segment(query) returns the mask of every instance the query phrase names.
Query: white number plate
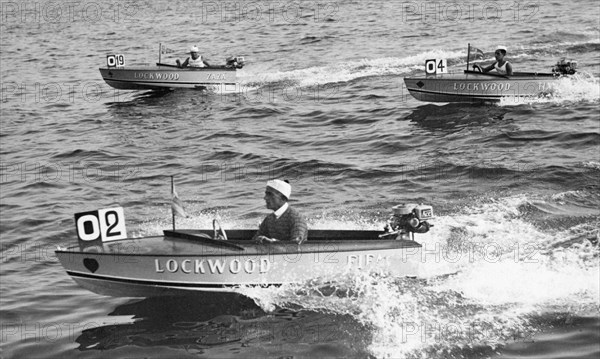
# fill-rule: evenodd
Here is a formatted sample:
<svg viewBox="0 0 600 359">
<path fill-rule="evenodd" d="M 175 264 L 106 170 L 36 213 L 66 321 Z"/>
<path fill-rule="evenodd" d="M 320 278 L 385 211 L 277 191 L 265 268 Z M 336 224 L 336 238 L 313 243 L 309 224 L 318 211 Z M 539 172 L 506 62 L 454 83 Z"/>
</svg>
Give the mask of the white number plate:
<svg viewBox="0 0 600 359">
<path fill-rule="evenodd" d="M 447 60 L 445 59 L 430 59 L 425 61 L 425 68 L 426 74 L 447 73 Z"/>
<path fill-rule="evenodd" d="M 120 67 L 125 66 L 124 55 L 120 54 L 118 55 L 108 55 L 107 58 L 107 67 Z"/>
<path fill-rule="evenodd" d="M 79 241 L 86 244 L 111 241 L 123 239 L 127 238 L 123 208 L 118 207 L 79 213 L 75 215 L 76 228 Z"/>
</svg>

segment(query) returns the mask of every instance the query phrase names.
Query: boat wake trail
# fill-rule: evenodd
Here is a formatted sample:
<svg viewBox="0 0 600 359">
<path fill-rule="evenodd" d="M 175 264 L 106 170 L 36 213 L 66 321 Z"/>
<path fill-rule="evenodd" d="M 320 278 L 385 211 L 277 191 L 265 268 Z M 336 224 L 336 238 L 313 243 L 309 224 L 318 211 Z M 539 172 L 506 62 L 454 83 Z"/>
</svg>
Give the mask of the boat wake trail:
<svg viewBox="0 0 600 359">
<path fill-rule="evenodd" d="M 597 316 L 600 311 L 598 300 L 600 296 L 597 279 L 600 274 L 597 222 L 599 214 L 591 215 L 588 207 L 579 211 L 571 205 L 568 210 L 559 208 L 565 204 L 561 196 L 534 200 L 522 196 L 501 199 L 462 208 L 459 212 L 465 215 L 441 216 L 437 218 L 433 238 L 424 241 L 421 261 L 422 275 L 418 278 L 396 278 L 383 273 L 349 272 L 345 275 L 328 278 L 319 278 L 301 285 L 287 285 L 277 288 L 245 288 L 239 289 L 268 312 L 276 308 L 299 309 L 352 317 L 371 331 L 372 339 L 368 349 L 375 357 L 463 357 L 475 354 L 486 356 L 493 355 L 497 349 L 511 342 L 531 341 L 535 334 L 578 316 Z M 562 226 L 549 225 L 560 219 Z M 542 211 L 534 208 L 554 208 Z"/>
<path fill-rule="evenodd" d="M 335 63 L 327 66 L 319 66 L 296 70 L 252 73 L 247 69 L 240 73 L 239 77 L 245 87 L 253 88 L 276 87 L 306 87 L 352 81 L 357 79 L 380 76 L 400 75 L 409 73 L 417 69 L 421 69 L 426 59 L 433 58 L 457 58 L 463 55 L 461 51 L 455 51 L 433 50 L 402 58 L 394 57 L 379 58 Z"/>
</svg>

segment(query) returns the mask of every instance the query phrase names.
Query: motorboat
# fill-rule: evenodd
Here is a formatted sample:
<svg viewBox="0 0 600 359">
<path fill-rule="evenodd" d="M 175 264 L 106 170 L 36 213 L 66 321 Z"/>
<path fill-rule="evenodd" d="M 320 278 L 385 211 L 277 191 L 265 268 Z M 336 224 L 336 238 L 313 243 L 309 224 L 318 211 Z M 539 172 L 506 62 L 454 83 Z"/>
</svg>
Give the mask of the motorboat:
<svg viewBox="0 0 600 359">
<path fill-rule="evenodd" d="M 102 77 L 106 83 L 114 88 L 122 90 L 156 90 L 177 88 L 219 90 L 223 92 L 235 91 L 237 84 L 237 70 L 243 68 L 245 60 L 242 56 L 228 57 L 223 65 L 202 67 L 187 67 L 183 68 L 178 65 L 167 64 L 160 61 L 153 65 L 125 66 L 124 55 L 107 55 L 107 66 L 99 68 Z"/>
<path fill-rule="evenodd" d="M 422 77 L 414 77 L 404 78 L 406 87 L 411 95 L 418 100 L 430 102 L 496 102 L 506 97 L 519 99 L 530 98 L 537 98 L 542 94 L 550 92 L 561 77 L 551 73 L 516 72 L 511 76 L 505 76 L 493 73 L 483 73 L 466 69 L 463 73 L 453 73 L 429 75 Z"/>
<path fill-rule="evenodd" d="M 473 64 L 473 70 L 469 70 L 470 46 L 467 58 L 467 69 L 462 72 L 447 72 L 446 59 L 430 59 L 425 62 L 425 76 L 409 77 L 404 78 L 405 85 L 410 94 L 418 100 L 429 102 L 496 102 L 504 98 L 513 98 L 518 101 L 529 98 L 537 98 L 541 95 L 550 93 L 561 78 L 575 74 L 578 62 L 562 59 L 552 68 L 552 72 L 543 73 L 539 72 L 514 72 L 509 76 L 491 72 L 484 73 L 477 64 Z"/>
<path fill-rule="evenodd" d="M 146 66 L 115 68 L 99 68 L 102 77 L 106 83 L 114 88 L 124 90 L 143 90 L 148 89 L 152 90 L 177 88 L 200 89 L 209 89 L 213 87 L 231 87 L 236 88 L 237 84 L 236 68 L 223 66 L 219 66 L 200 68 L 182 68 L 172 65 L 157 63 L 156 66 Z"/>
<path fill-rule="evenodd" d="M 195 293 L 231 293 L 242 287 L 259 287 L 279 286 L 291 283 L 305 283 L 314 279 L 333 276 L 350 271 L 382 271 L 397 276 L 417 277 L 419 273 L 422 246 L 414 238 L 414 233 L 426 233 L 431 226 L 428 220 L 434 217 L 431 206 L 409 204 L 394 206 L 394 213 L 384 230 L 309 230 L 308 240 L 301 244 L 282 241 L 258 243 L 252 239 L 257 230 L 238 229 L 224 231 L 217 220 L 213 221 L 213 229 L 179 230 L 164 230 L 163 235 L 141 238 L 122 238 L 124 227 L 120 230 L 116 223 L 123 223 L 122 208 L 83 213 L 76 216 L 79 244 L 66 248 L 58 248 L 55 253 L 68 275 L 84 288 L 102 295 L 122 297 L 146 297 L 187 295 Z M 120 234 L 111 240 L 99 239 L 101 230 L 111 235 Z M 108 223 L 99 223 L 106 219 Z"/>
</svg>

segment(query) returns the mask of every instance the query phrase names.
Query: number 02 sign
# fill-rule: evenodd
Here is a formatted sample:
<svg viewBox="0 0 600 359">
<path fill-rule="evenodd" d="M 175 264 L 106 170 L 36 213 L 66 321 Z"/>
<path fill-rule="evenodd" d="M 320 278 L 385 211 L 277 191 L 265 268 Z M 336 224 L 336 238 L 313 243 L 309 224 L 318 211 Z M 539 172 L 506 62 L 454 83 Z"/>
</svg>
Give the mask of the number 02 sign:
<svg viewBox="0 0 600 359">
<path fill-rule="evenodd" d="M 447 60 L 445 59 L 428 59 L 430 60 L 426 60 L 425 65 L 426 74 L 447 73 Z"/>
<path fill-rule="evenodd" d="M 87 244 L 101 244 L 99 243 L 127 238 L 123 208 L 117 207 L 115 208 L 103 209 L 75 214 L 75 219 L 78 237 L 80 242 Z"/>
</svg>

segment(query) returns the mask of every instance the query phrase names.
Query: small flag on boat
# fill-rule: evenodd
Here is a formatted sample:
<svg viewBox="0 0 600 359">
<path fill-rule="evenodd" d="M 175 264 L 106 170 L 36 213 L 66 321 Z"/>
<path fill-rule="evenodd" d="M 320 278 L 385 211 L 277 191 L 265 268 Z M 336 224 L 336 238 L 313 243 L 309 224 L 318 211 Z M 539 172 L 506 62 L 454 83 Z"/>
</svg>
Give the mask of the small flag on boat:
<svg viewBox="0 0 600 359">
<path fill-rule="evenodd" d="M 175 51 L 171 49 L 166 47 L 165 45 L 161 45 L 161 54 L 165 54 L 172 53 Z"/>
<path fill-rule="evenodd" d="M 484 55 L 484 53 L 481 49 L 473 47 L 469 45 L 469 61 L 475 59 L 482 59 Z"/>
<path fill-rule="evenodd" d="M 182 202 L 179 198 L 174 186 L 173 184 L 172 193 L 172 209 L 173 213 L 183 217 L 186 218 L 188 217 L 183 207 L 183 203 Z"/>
</svg>

